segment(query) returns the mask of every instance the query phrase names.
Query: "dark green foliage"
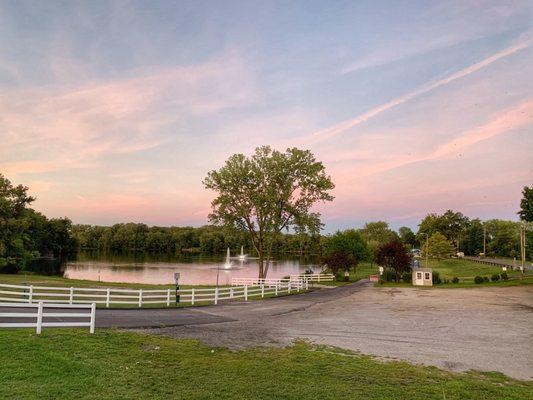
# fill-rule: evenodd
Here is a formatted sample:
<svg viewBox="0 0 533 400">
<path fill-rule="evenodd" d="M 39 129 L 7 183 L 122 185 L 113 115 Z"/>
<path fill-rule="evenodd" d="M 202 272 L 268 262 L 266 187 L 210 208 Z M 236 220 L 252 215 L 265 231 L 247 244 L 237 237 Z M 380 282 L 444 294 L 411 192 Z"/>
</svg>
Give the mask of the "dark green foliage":
<svg viewBox="0 0 533 400">
<path fill-rule="evenodd" d="M 325 254 L 328 255 L 334 252 L 342 252 L 349 255 L 352 255 L 358 262 L 363 261 L 370 261 L 372 257 L 369 249 L 365 241 L 360 233 L 353 229 L 342 231 L 338 231 L 331 236 L 326 237 Z"/>
<path fill-rule="evenodd" d="M 411 283 L 412 281 L 412 272 L 404 272 L 402 275 L 402 280 L 406 283 Z"/>
<path fill-rule="evenodd" d="M 399 282 L 400 278 L 404 272 L 409 272 L 411 269 L 411 255 L 403 243 L 401 243 L 399 239 L 395 239 L 390 242 L 382 245 L 377 249 L 374 257 L 377 264 L 387 269 L 394 271 L 395 277 L 395 281 Z"/>
<path fill-rule="evenodd" d="M 485 283 L 490 282 L 490 280 L 488 276 L 484 276 L 483 279 Z"/>
<path fill-rule="evenodd" d="M 400 239 L 400 240 L 410 248 L 416 248 L 420 246 L 420 244 L 416 236 L 412 230 L 408 227 L 400 227 L 398 231 Z"/>
<path fill-rule="evenodd" d="M 508 276 L 507 272 L 504 272 L 500 274 L 501 279 L 503 280 L 507 280 L 509 279 Z"/>
<path fill-rule="evenodd" d="M 71 221 L 65 218 L 55 219 L 50 219 L 28 207 L 35 199 L 27 194 L 28 188 L 21 185 L 13 186 L 10 181 L 0 174 L 0 272 L 17 272 L 23 269 L 33 260 L 41 256 L 45 256 L 50 258 L 63 256 L 74 251 L 76 246 L 71 236 Z"/>
<path fill-rule="evenodd" d="M 443 283 L 442 282 L 442 279 L 440 277 L 440 273 L 437 271 L 433 271 L 432 274 L 432 282 L 434 285 Z"/>
<path fill-rule="evenodd" d="M 451 282 L 455 284 L 459 283 L 459 279 L 458 277 L 454 277 Z"/>
<path fill-rule="evenodd" d="M 491 276 L 491 280 L 494 282 L 499 281 L 500 279 L 500 275 L 496 274 L 494 274 Z"/>
<path fill-rule="evenodd" d="M 385 269 L 382 276 L 382 280 L 388 282 L 392 282 L 396 281 L 396 274 L 393 270 Z"/>
<path fill-rule="evenodd" d="M 522 191 L 523 196 L 520 203 L 520 211 L 517 213 L 522 221 L 533 222 L 533 186 L 529 187 L 525 186 Z"/>
<path fill-rule="evenodd" d="M 353 255 L 345 253 L 341 251 L 335 251 L 322 258 L 322 262 L 330 269 L 332 273 L 336 275 L 339 271 L 344 273 L 344 271 L 349 271 L 350 267 L 355 267 L 357 264 L 357 259 Z"/>
<path fill-rule="evenodd" d="M 477 276 L 474 278 L 474 282 L 477 284 L 482 284 L 484 282 L 484 278 L 480 276 Z"/>
</svg>

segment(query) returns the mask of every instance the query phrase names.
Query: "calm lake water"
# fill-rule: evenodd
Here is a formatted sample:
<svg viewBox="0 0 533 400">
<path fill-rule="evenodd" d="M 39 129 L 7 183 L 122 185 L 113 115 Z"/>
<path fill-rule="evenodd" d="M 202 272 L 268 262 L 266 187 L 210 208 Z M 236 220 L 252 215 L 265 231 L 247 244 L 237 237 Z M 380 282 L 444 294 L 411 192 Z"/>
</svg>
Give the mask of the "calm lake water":
<svg viewBox="0 0 533 400">
<path fill-rule="evenodd" d="M 186 285 L 211 285 L 216 283 L 218 274 L 219 285 L 231 284 L 232 278 L 257 277 L 258 273 L 258 261 L 251 259 L 243 261 L 236 259 L 231 260 L 231 267 L 225 265 L 226 255 L 186 255 L 180 256 L 154 255 L 141 253 L 125 254 L 108 254 L 92 252 L 81 252 L 72 260 L 66 261 L 61 267 L 60 272 L 65 278 L 90 280 L 106 282 L 138 283 L 151 284 L 174 284 L 174 272 L 180 272 L 180 283 Z M 302 273 L 309 268 L 317 272 L 321 271 L 316 258 L 281 257 L 271 264 L 268 271 L 268 278 L 281 278 L 288 275 Z"/>
</svg>

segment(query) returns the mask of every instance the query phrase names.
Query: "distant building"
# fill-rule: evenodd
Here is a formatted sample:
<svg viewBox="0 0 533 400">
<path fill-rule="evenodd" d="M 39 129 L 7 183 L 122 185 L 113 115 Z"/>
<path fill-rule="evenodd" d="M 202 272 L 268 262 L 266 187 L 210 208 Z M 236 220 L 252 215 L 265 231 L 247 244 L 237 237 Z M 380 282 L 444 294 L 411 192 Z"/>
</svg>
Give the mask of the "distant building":
<svg viewBox="0 0 533 400">
<path fill-rule="evenodd" d="M 432 269 L 430 268 L 421 268 L 414 271 L 413 270 L 412 279 L 412 284 L 416 286 L 432 286 Z"/>
<path fill-rule="evenodd" d="M 411 252 L 414 257 L 420 257 L 421 253 L 421 250 L 419 249 L 414 248 L 410 250 L 412 251 Z"/>
</svg>

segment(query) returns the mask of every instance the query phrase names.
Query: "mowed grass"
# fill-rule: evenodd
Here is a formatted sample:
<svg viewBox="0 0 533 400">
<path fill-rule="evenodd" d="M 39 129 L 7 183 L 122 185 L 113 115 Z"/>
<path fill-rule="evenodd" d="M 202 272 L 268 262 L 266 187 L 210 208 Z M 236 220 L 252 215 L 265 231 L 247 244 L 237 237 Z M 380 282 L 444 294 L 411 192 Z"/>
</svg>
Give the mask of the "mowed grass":
<svg viewBox="0 0 533 400">
<path fill-rule="evenodd" d="M 524 399 L 533 397 L 533 383 L 513 380 L 499 373 L 454 373 L 431 367 L 416 366 L 403 362 L 381 362 L 370 357 L 325 347 L 315 347 L 302 342 L 287 348 L 260 348 L 236 352 L 204 346 L 195 341 L 109 330 L 99 330 L 93 335 L 77 330 L 46 330 L 39 337 L 26 330 L 0 330 L 0 399 L 7 399 L 280 399 Z"/>
<path fill-rule="evenodd" d="M 169 288 L 173 290 L 176 286 L 165 284 L 161 285 L 157 284 L 122 283 L 85 280 L 68 279 L 60 276 L 55 276 L 41 275 L 30 273 L 21 272 L 17 274 L 0 274 L 0 283 L 6 284 L 21 285 L 27 284 L 31 285 L 42 286 L 81 287 L 104 288 L 108 287 L 141 289 L 154 289 L 165 290 Z M 204 288 L 215 287 L 213 286 L 204 285 L 200 286 L 193 286 L 196 288 Z M 181 288 L 185 289 L 193 287 L 189 285 L 180 285 Z"/>
<path fill-rule="evenodd" d="M 429 267 L 439 272 L 442 279 L 450 279 L 454 277 L 473 280 L 475 276 L 488 276 L 489 278 L 494 274 L 501 274 L 503 271 L 501 267 L 479 263 L 472 261 L 461 259 L 441 259 L 443 260 L 429 259 Z M 507 271 L 508 277 L 517 277 L 521 276 L 521 272 L 512 270 L 508 267 Z M 419 259 L 421 268 L 425 268 L 425 259 Z"/>
</svg>

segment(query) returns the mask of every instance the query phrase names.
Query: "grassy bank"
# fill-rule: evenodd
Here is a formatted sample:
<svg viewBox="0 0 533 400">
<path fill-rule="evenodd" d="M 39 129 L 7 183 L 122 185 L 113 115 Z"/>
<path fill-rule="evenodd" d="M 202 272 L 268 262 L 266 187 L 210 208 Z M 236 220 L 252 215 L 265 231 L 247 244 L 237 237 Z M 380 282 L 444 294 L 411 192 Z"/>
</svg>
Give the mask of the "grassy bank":
<svg viewBox="0 0 533 400">
<path fill-rule="evenodd" d="M 27 284 L 43 286 L 64 286 L 101 288 L 114 287 L 120 288 L 151 289 L 174 289 L 174 285 L 143 284 L 135 283 L 124 283 L 106 282 L 86 280 L 67 279 L 60 276 L 49 276 L 22 272 L 18 274 L 0 274 L 0 283 L 8 284 L 21 285 Z M 189 285 L 180 285 L 180 287 L 184 289 L 193 287 Z M 206 288 L 215 286 L 193 286 Z"/>
<path fill-rule="evenodd" d="M 40 399 L 69 398 L 92 399 L 328 399 L 517 399 L 530 398 L 533 393 L 533 383 L 513 380 L 497 373 L 453 373 L 430 367 L 415 366 L 404 362 L 380 362 L 368 357 L 329 348 L 318 348 L 302 343 L 283 349 L 257 349 L 235 352 L 203 346 L 193 341 L 99 329 L 93 336 L 79 330 L 47 330 L 39 337 L 26 330 L 1 330 L 0 335 L 0 399 Z"/>
</svg>

